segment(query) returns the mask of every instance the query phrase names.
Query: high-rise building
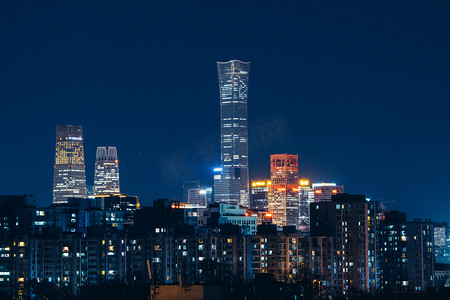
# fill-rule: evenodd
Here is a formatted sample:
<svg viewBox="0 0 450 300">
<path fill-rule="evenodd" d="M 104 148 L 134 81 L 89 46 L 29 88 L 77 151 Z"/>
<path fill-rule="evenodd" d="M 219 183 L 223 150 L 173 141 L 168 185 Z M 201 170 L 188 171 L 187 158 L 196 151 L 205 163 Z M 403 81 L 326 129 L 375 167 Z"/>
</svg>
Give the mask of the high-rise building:
<svg viewBox="0 0 450 300">
<path fill-rule="evenodd" d="M 63 203 L 67 203 L 67 199 L 72 198 L 86 198 L 86 182 L 84 158 L 82 126 L 76 126 L 68 125 L 66 126 L 58 126 L 56 134 L 56 146 L 54 172 L 53 197 L 53 204 Z"/>
<path fill-rule="evenodd" d="M 272 212 L 273 224 L 280 226 L 299 226 L 299 200 L 298 195 L 299 189 L 298 166 L 298 155 L 288 154 L 278 154 L 276 155 L 271 155 L 270 161 L 271 169 L 271 184 L 269 187 L 269 194 L 268 209 L 271 214 Z"/>
<path fill-rule="evenodd" d="M 214 201 L 219 202 L 225 202 L 231 204 L 239 204 L 242 206 L 249 207 L 249 182 L 248 159 L 248 139 L 247 116 L 247 106 L 248 82 L 250 63 L 236 60 L 232 60 L 227 62 L 217 62 L 220 96 L 221 130 L 221 166 L 222 170 L 220 174 L 215 175 L 214 188 Z"/>
<path fill-rule="evenodd" d="M 332 194 L 333 195 L 344 193 L 344 187 L 343 185 L 337 186 L 336 183 L 327 183 L 321 182 L 323 183 L 315 183 L 312 185 L 314 192 L 314 202 L 331 201 Z"/>
<path fill-rule="evenodd" d="M 443 264 L 450 264 L 450 229 L 447 222 L 434 222 L 434 235 L 435 257 L 435 262 Z"/>
<path fill-rule="evenodd" d="M 117 151 L 116 147 L 110 146 L 104 146 L 102 147 L 97 147 L 95 167 L 94 188 L 95 195 L 119 194 L 120 192 L 119 172 Z"/>
<path fill-rule="evenodd" d="M 334 270 L 335 276 L 334 286 L 343 292 L 353 288 L 367 291 L 372 288 L 377 289 L 378 280 L 377 243 L 377 238 L 375 230 L 377 215 L 379 210 L 379 206 L 377 202 L 369 202 L 364 195 L 337 194 L 332 196 L 332 201 L 323 201 L 311 204 L 311 223 L 310 236 L 334 236 L 336 253 Z"/>
<path fill-rule="evenodd" d="M 299 179 L 299 190 L 298 194 L 299 198 L 299 223 L 301 231 L 309 231 L 310 217 L 310 203 L 314 201 L 314 195 L 312 187 L 311 189 L 310 179 Z"/>
<path fill-rule="evenodd" d="M 268 209 L 268 190 L 271 183 L 271 181 L 269 180 L 260 180 L 256 181 L 252 181 L 251 186 L 251 208 L 255 210 L 260 210 L 267 211 Z"/>
<path fill-rule="evenodd" d="M 434 268 L 435 270 L 433 236 L 434 232 L 433 223 L 429 220 L 424 220 L 416 219 L 413 221 L 407 221 L 406 214 L 396 211 L 384 213 L 384 217 L 380 224 L 380 245 L 381 255 L 380 259 L 381 275 L 381 289 L 387 291 L 409 290 L 418 291 L 423 291 L 430 287 L 434 287 L 435 283 Z"/>
<path fill-rule="evenodd" d="M 190 204 L 194 204 L 204 206 L 212 202 L 212 187 L 210 182 L 206 180 L 189 180 L 183 182 L 183 202 Z"/>
</svg>

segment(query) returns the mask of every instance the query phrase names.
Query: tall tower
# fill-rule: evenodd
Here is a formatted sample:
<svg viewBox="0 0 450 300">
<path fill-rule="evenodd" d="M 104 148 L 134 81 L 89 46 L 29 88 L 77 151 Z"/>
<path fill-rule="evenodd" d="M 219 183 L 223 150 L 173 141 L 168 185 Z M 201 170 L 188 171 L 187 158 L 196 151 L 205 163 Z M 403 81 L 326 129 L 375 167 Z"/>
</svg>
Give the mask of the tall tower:
<svg viewBox="0 0 450 300">
<path fill-rule="evenodd" d="M 219 202 L 224 202 L 249 207 L 249 182 L 248 159 L 248 139 L 247 116 L 247 105 L 248 83 L 250 62 L 243 62 L 236 60 L 232 60 L 227 62 L 217 62 L 220 98 L 221 130 L 221 174 L 215 175 L 214 192 L 214 201 Z"/>
<path fill-rule="evenodd" d="M 86 198 L 86 182 L 84 158 L 82 126 L 76 126 L 68 125 L 66 126 L 58 126 L 56 134 L 56 146 L 54 172 L 53 197 L 53 204 L 66 203 L 68 198 Z"/>
<path fill-rule="evenodd" d="M 119 175 L 118 158 L 117 151 L 116 147 L 110 146 L 104 146 L 102 147 L 97 147 L 95 167 L 94 187 L 94 191 L 95 195 L 116 194 L 120 193 Z"/>
<path fill-rule="evenodd" d="M 273 223 L 279 226 L 299 226 L 299 199 L 298 195 L 299 191 L 298 160 L 298 155 L 290 154 L 278 154 L 270 156 L 271 174 L 271 185 L 269 185 L 269 194 L 268 209 L 271 214 L 272 212 Z"/>
</svg>

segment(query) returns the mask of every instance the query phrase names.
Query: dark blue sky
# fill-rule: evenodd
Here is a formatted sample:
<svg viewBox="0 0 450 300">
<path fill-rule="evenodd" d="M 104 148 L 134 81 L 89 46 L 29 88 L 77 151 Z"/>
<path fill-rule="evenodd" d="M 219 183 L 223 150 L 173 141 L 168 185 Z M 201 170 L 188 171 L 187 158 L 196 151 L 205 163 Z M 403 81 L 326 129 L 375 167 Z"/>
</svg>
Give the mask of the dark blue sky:
<svg viewBox="0 0 450 300">
<path fill-rule="evenodd" d="M 251 61 L 249 89 L 250 170 L 252 179 L 269 175 L 269 154 L 274 153 L 299 153 L 301 175 L 316 181 L 334 181 L 345 186 L 347 193 L 364 193 L 373 199 L 383 198 L 390 207 L 408 212 L 409 218 L 420 217 L 449 221 L 450 143 L 448 131 L 450 127 L 450 1 L 301 1 L 204 1 L 142 1 L 138 3 L 106 1 L 55 1 L 49 2 L 1 1 L 0 6 L 0 175 L 0 194 L 35 194 L 40 205 L 48 205 L 51 201 L 56 126 L 60 124 L 83 125 L 88 183 L 92 183 L 96 146 L 117 145 L 119 153 L 122 191 L 139 196 L 146 206 L 159 197 L 182 198 L 182 179 L 209 177 L 214 163 L 218 161 L 219 103 L 216 62 L 232 59 Z"/>
</svg>

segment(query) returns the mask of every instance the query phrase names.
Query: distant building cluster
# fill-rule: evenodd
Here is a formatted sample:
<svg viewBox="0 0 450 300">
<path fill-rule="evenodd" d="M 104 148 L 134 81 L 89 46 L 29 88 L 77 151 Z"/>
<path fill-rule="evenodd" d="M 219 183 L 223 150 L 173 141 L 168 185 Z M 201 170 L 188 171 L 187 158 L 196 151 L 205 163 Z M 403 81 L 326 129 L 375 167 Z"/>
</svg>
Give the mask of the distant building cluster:
<svg viewBox="0 0 450 300">
<path fill-rule="evenodd" d="M 353 291 L 376 293 L 408 291 L 423 292 L 431 288 L 450 287 L 450 230 L 447 223 L 419 219 L 407 220 L 405 213 L 389 210 L 377 201 L 372 201 L 364 196 L 345 193 L 344 186 L 331 182 L 313 183 L 300 172 L 298 154 L 270 154 L 270 176 L 252 182 L 249 177 L 247 111 L 249 69 L 250 63 L 233 60 L 228 62 L 218 62 L 221 126 L 221 165 L 214 168 L 211 178 L 206 180 L 194 179 L 183 181 L 183 201 L 155 200 L 152 206 L 141 206 L 138 197 L 121 193 L 117 148 L 113 146 L 97 147 L 93 185 L 86 184 L 82 127 L 69 125 L 57 127 L 52 204 L 48 207 L 36 207 L 34 196 L 0 196 L 0 291 L 19 298 L 39 297 L 39 285 L 49 284 L 57 288 L 67 288 L 76 294 L 84 287 L 119 281 L 124 284 L 229 284 L 254 282 L 263 278 L 291 284 L 308 282 L 315 293 L 331 299 L 337 295 L 348 295 Z"/>
<path fill-rule="evenodd" d="M 54 173 L 53 204 L 67 203 L 69 198 L 86 198 L 88 191 L 86 183 L 84 156 L 83 135 L 81 126 L 66 125 L 57 127 Z M 99 195 L 120 194 L 119 171 L 117 150 L 114 146 L 97 147 L 95 166 L 95 176 L 93 190 L 92 194 Z"/>
</svg>

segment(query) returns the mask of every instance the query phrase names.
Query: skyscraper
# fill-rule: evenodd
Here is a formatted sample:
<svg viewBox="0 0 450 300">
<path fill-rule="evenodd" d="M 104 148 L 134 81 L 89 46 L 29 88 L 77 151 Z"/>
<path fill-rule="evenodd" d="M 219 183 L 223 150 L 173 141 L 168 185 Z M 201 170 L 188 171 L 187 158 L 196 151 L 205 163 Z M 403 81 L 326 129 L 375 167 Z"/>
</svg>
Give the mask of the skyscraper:
<svg viewBox="0 0 450 300">
<path fill-rule="evenodd" d="M 309 231 L 310 219 L 310 204 L 314 199 L 314 195 L 312 187 L 311 189 L 310 179 L 299 179 L 299 194 L 298 192 L 299 199 L 299 223 L 301 231 Z"/>
<path fill-rule="evenodd" d="M 84 158 L 82 126 L 76 126 L 68 125 L 66 126 L 58 126 L 56 134 L 56 146 L 54 172 L 53 197 L 53 203 L 67 203 L 68 198 L 86 198 L 86 182 Z"/>
<path fill-rule="evenodd" d="M 247 104 L 248 82 L 250 63 L 236 60 L 232 60 L 227 62 L 217 62 L 220 97 L 221 129 L 221 174 L 215 175 L 214 190 L 214 201 L 219 202 L 224 202 L 249 207 L 249 182 L 248 159 L 248 139 L 247 116 Z"/>
<path fill-rule="evenodd" d="M 95 195 L 106 194 L 116 194 L 120 193 L 119 175 L 118 158 L 117 151 L 116 147 L 110 146 L 105 146 L 101 147 L 97 147 L 95 167 L 94 187 L 94 191 Z"/>
<path fill-rule="evenodd" d="M 271 183 L 271 181 L 269 180 L 260 180 L 256 181 L 252 181 L 251 186 L 251 208 L 255 210 L 262 210 L 267 211 L 268 207 L 268 190 Z"/>
<path fill-rule="evenodd" d="M 273 223 L 279 226 L 299 226 L 299 199 L 298 194 L 299 190 L 298 167 L 298 155 L 288 154 L 279 154 L 277 155 L 271 155 L 270 161 L 271 169 L 271 185 L 269 185 L 269 194 L 268 209 L 271 214 L 272 212 Z"/>
</svg>

